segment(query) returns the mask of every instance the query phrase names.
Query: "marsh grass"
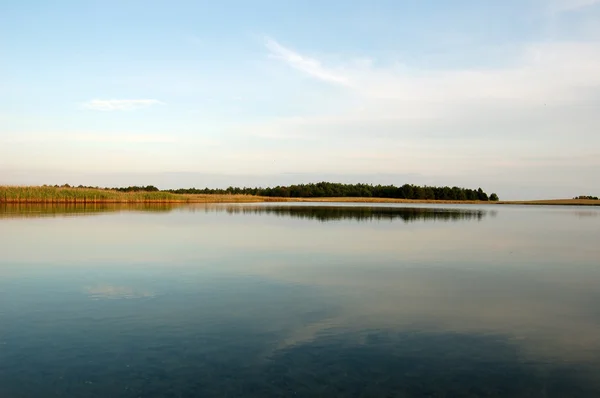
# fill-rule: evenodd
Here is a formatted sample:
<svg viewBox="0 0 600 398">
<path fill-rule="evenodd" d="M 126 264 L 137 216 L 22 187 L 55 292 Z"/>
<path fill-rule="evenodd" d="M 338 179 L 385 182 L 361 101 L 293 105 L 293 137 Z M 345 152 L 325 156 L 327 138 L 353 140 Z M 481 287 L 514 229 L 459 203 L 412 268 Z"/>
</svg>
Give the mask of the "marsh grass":
<svg viewBox="0 0 600 398">
<path fill-rule="evenodd" d="M 261 202 L 267 199 L 249 195 L 185 195 L 166 192 L 121 192 L 113 190 L 86 188 L 71 188 L 44 186 L 0 186 L 0 203 L 208 203 L 231 202 Z"/>
</svg>

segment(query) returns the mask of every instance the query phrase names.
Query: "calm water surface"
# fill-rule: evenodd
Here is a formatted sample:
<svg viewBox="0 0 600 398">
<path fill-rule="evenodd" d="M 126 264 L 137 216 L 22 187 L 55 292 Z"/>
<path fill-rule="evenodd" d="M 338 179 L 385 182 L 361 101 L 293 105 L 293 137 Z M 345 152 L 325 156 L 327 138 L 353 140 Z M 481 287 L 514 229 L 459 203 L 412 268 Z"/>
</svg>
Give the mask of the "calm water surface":
<svg viewBox="0 0 600 398">
<path fill-rule="evenodd" d="M 449 206 L 414 206 L 199 205 L 193 206 L 86 206 L 0 206 L 0 397 L 449 397 L 600 397 L 600 209 L 567 207 Z"/>
</svg>

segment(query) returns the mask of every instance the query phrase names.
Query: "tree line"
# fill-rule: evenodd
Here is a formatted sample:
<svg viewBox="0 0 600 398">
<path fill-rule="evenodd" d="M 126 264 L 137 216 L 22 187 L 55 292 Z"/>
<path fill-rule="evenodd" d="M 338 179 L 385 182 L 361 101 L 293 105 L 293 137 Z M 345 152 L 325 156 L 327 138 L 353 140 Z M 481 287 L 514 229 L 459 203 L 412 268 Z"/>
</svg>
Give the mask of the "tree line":
<svg viewBox="0 0 600 398">
<path fill-rule="evenodd" d="M 80 188 L 91 189 L 110 190 L 122 192 L 158 192 L 161 190 L 153 185 L 144 186 L 115 187 L 111 188 L 107 187 L 91 186 L 77 185 L 79 186 L 72 186 L 68 184 L 64 184 L 62 185 L 55 185 L 52 187 L 59 188 Z M 48 187 L 48 185 L 43 185 L 43 187 Z"/>
<path fill-rule="evenodd" d="M 401 186 L 387 185 L 355 184 L 348 184 L 324 182 L 271 187 L 264 188 L 260 187 L 251 188 L 229 187 L 225 189 L 219 189 L 205 188 L 201 189 L 193 188 L 168 190 L 168 192 L 179 194 L 241 194 L 271 197 L 312 198 L 321 197 L 368 197 L 425 200 L 446 200 L 499 201 L 497 194 L 493 193 L 489 195 L 480 188 L 476 189 L 471 189 L 456 187 L 448 187 L 422 186 L 407 184 Z"/>
<path fill-rule="evenodd" d="M 348 197 L 410 199 L 415 200 L 443 200 L 466 201 L 498 201 L 500 197 L 495 193 L 487 194 L 482 188 L 474 189 L 461 188 L 456 186 L 452 187 L 421 186 L 410 184 L 405 184 L 401 186 L 387 185 L 357 184 L 349 184 L 325 182 L 271 187 L 229 187 L 225 189 L 217 188 L 186 188 L 162 190 L 152 185 L 109 188 L 103 188 L 80 185 L 76 188 L 91 188 L 117 191 L 122 192 L 167 192 L 177 194 L 217 194 L 226 195 L 231 194 L 273 197 L 306 198 L 331 197 Z M 54 187 L 71 188 L 69 184 Z M 591 197 L 578 197 L 582 198 L 593 198 Z"/>
</svg>

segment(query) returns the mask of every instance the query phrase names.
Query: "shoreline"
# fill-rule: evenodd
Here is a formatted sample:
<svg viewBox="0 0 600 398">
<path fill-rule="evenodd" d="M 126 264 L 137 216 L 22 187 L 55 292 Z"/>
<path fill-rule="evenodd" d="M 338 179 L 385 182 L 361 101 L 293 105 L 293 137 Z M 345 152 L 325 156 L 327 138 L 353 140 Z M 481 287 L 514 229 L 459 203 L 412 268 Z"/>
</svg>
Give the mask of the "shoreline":
<svg viewBox="0 0 600 398">
<path fill-rule="evenodd" d="M 383 198 L 349 197 L 327 197 L 305 198 L 269 197 L 242 195 L 190 195 L 186 198 L 147 199 L 143 198 L 94 199 L 90 198 L 59 198 L 45 199 L 31 198 L 5 199 L 0 197 L 0 204 L 22 205 L 33 204 L 57 205 L 64 204 L 78 205 L 95 204 L 202 204 L 221 203 L 225 204 L 254 203 L 376 203 L 405 204 L 442 204 L 465 205 L 525 205 L 548 206 L 600 206 L 600 200 L 576 199 L 560 199 L 517 201 L 467 201 L 445 200 L 427 200 Z"/>
<path fill-rule="evenodd" d="M 445 200 L 427 200 L 405 199 L 383 198 L 281 198 L 285 201 L 296 202 L 338 202 L 342 203 L 346 202 L 351 203 L 396 203 L 419 204 L 447 204 L 470 205 L 526 205 L 581 206 L 600 206 L 600 200 L 574 199 L 560 199 L 520 201 L 467 201 Z"/>
<path fill-rule="evenodd" d="M 102 189 L 78 187 L 18 186 L 0 186 L 0 204 L 119 204 L 165 204 L 242 203 L 379 203 L 418 204 L 489 205 L 525 205 L 562 206 L 600 206 L 600 200 L 590 199 L 556 199 L 497 201 L 465 200 L 406 199 L 373 197 L 283 197 L 254 195 L 246 193 L 175 193 L 164 191 L 139 191 L 126 192 L 108 189 Z"/>
</svg>

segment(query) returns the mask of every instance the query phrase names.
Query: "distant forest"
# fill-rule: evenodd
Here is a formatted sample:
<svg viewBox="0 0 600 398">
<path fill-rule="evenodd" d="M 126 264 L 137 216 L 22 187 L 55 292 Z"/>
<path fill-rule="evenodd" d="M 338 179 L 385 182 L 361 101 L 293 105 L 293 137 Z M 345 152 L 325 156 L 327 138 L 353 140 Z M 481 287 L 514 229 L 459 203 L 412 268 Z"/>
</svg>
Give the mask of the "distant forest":
<svg viewBox="0 0 600 398">
<path fill-rule="evenodd" d="M 124 192 L 166 192 L 178 194 L 216 194 L 225 195 L 229 194 L 262 196 L 269 197 L 310 198 L 327 197 L 363 197 L 423 200 L 487 201 L 499 201 L 496 192 L 489 195 L 480 188 L 476 189 L 471 189 L 456 187 L 444 187 L 422 186 L 407 184 L 398 187 L 393 185 L 348 184 L 324 182 L 316 183 L 270 187 L 265 188 L 259 187 L 250 188 L 246 187 L 229 187 L 225 189 L 203 188 L 186 188 L 166 190 L 162 190 L 152 185 L 109 188 L 103 189 Z M 76 188 L 99 188 L 81 185 Z M 68 183 L 61 187 L 71 187 Z"/>
<path fill-rule="evenodd" d="M 168 190 L 168 192 L 180 194 L 242 194 L 275 197 L 309 198 L 322 197 L 365 197 L 434 200 L 446 200 L 499 201 L 498 196 L 493 192 L 490 196 L 480 188 L 476 190 L 456 187 L 439 187 L 421 186 L 406 184 L 399 187 L 391 185 L 347 184 L 324 182 L 317 183 L 261 188 L 248 188 L 230 187 L 226 189 L 212 189 L 208 188 L 200 189 L 195 188 Z"/>
</svg>

